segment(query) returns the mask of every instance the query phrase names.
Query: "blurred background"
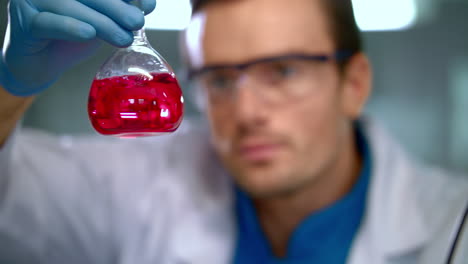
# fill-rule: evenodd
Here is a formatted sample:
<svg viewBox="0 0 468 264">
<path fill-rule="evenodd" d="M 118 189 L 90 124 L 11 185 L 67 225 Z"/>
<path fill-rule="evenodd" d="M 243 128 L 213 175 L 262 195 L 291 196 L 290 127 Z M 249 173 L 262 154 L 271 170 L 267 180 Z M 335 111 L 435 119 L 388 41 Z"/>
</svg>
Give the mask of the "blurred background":
<svg viewBox="0 0 468 264">
<path fill-rule="evenodd" d="M 374 67 L 374 92 L 366 110 L 367 114 L 380 120 L 400 141 L 409 151 L 428 162 L 454 170 L 468 172 L 468 0 L 353 0 L 359 25 L 363 32 L 366 49 Z M 39 96 L 24 118 L 24 125 L 58 133 L 74 134 L 95 133 L 90 124 L 87 115 L 87 100 L 90 85 L 97 70 L 112 51 L 112 47 L 105 45 L 97 55 L 68 72 L 50 89 Z M 158 0 L 157 10 L 147 18 L 147 34 L 152 46 L 162 54 L 177 72 L 182 69 L 177 42 L 181 31 L 189 21 L 190 7 L 188 0 Z M 7 21 L 6 12 L 7 0 L 0 0 L 0 35 L 3 37 Z M 190 97 L 186 97 L 187 112 L 186 118 L 198 118 Z M 182 83 L 183 89 L 188 90 L 187 85 Z"/>
</svg>

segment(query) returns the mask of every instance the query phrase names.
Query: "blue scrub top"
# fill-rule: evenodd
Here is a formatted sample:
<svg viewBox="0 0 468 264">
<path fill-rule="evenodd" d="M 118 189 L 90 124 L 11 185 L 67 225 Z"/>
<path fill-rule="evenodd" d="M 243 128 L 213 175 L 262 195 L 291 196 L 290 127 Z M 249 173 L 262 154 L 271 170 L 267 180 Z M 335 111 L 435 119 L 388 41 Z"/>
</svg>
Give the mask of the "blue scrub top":
<svg viewBox="0 0 468 264">
<path fill-rule="evenodd" d="M 370 149 L 360 127 L 356 124 L 356 139 L 359 151 L 363 158 L 363 167 L 358 180 L 348 194 L 333 204 L 312 214 L 301 223 L 293 233 L 289 241 L 286 255 L 283 259 L 274 256 L 266 237 L 261 228 L 252 201 L 242 190 L 236 189 L 236 206 L 238 234 L 237 244 L 233 264 L 265 264 L 269 263 L 282 264 L 302 264 L 306 263 L 323 264 L 342 264 L 346 262 L 354 238 L 358 230 L 365 211 L 366 199 L 372 164 Z"/>
</svg>

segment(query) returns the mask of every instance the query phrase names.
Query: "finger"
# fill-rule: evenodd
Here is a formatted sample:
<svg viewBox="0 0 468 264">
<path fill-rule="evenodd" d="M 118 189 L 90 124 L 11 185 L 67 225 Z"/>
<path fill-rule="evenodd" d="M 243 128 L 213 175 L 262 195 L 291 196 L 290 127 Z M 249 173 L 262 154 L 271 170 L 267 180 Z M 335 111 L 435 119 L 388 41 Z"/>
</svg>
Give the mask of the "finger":
<svg viewBox="0 0 468 264">
<path fill-rule="evenodd" d="M 155 9 L 156 5 L 156 0 L 122 0 L 133 5 L 136 5 L 140 10 L 144 12 L 145 16 L 146 15 L 150 13 Z"/>
<path fill-rule="evenodd" d="M 143 11 L 145 15 L 150 14 L 156 7 L 156 0 L 141 0 L 141 4 L 142 10 Z"/>
<path fill-rule="evenodd" d="M 115 46 L 122 47 L 130 45 L 133 40 L 133 36 L 132 32 L 123 28 L 110 18 L 87 6 L 79 2 L 72 0 L 63 0 L 58 4 L 54 5 L 44 1 L 36 1 L 37 7 L 40 11 L 48 11 L 48 12 L 63 16 L 67 16 L 88 24 L 92 26 L 96 31 L 97 37 Z"/>
<path fill-rule="evenodd" d="M 31 33 L 34 37 L 42 39 L 49 39 L 73 41 L 85 41 L 90 40 L 96 37 L 96 31 L 93 26 L 78 20 L 71 17 L 63 16 L 47 12 L 40 12 L 34 17 L 30 27 Z"/>
<path fill-rule="evenodd" d="M 121 0 L 78 0 L 83 4 L 105 15 L 113 20 L 117 23 L 124 28 L 128 30 L 137 30 L 143 27 L 144 23 L 144 16 L 141 10 L 134 6 L 126 3 Z"/>
</svg>

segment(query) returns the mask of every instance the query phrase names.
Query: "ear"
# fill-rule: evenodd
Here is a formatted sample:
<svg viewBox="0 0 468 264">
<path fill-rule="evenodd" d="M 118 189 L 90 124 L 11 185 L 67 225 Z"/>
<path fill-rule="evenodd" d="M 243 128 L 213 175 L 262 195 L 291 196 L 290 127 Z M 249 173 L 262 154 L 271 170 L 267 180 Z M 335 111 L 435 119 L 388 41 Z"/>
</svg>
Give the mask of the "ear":
<svg viewBox="0 0 468 264">
<path fill-rule="evenodd" d="M 343 87 L 342 100 L 342 105 L 344 114 L 353 120 L 357 119 L 361 114 L 371 92 L 372 82 L 372 72 L 370 63 L 366 55 L 362 53 L 357 53 L 352 57 L 344 70 L 342 82 Z"/>
</svg>

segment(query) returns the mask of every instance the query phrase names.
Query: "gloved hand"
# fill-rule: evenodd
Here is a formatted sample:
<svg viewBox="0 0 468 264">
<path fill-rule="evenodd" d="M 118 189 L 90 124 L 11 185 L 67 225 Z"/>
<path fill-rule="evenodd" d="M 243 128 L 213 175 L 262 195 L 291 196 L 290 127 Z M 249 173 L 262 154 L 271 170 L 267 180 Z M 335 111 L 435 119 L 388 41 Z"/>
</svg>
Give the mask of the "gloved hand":
<svg viewBox="0 0 468 264">
<path fill-rule="evenodd" d="M 144 23 L 144 16 L 138 8 L 122 0 L 9 0 L 9 21 L 5 39 L 3 55 L 0 61 L 0 84 L 11 93 L 18 96 L 28 96 L 36 94 L 47 88 L 65 71 L 82 60 L 92 55 L 97 50 L 101 39 L 115 46 L 122 47 L 130 45 L 134 39 L 131 31 L 140 29 Z M 155 8 L 156 0 L 141 0 L 141 8 L 147 15 Z"/>
</svg>

